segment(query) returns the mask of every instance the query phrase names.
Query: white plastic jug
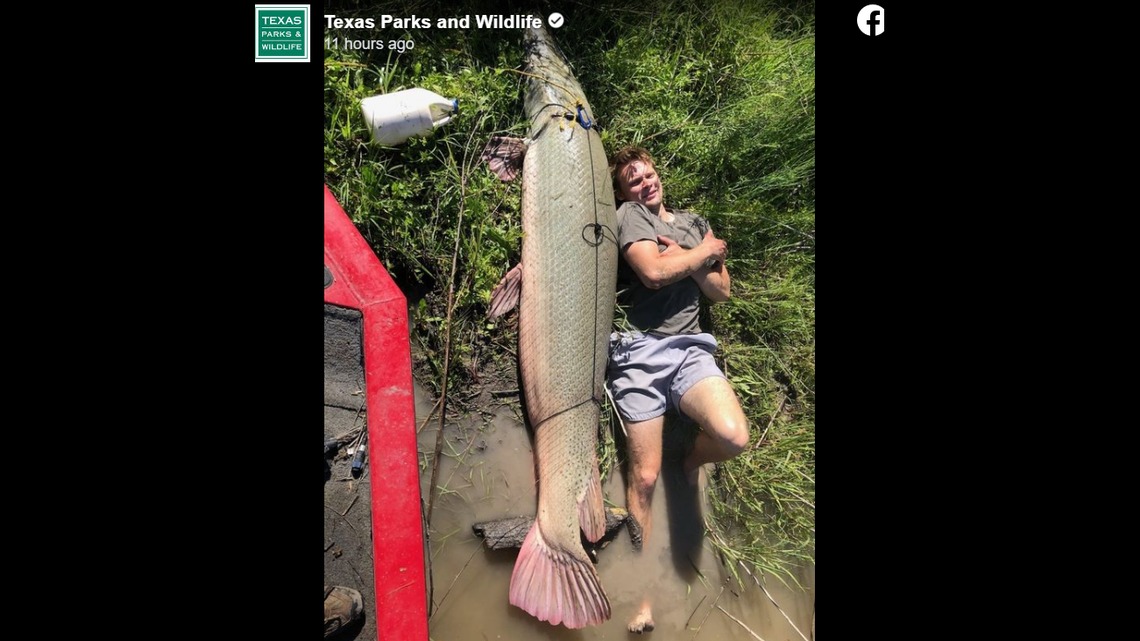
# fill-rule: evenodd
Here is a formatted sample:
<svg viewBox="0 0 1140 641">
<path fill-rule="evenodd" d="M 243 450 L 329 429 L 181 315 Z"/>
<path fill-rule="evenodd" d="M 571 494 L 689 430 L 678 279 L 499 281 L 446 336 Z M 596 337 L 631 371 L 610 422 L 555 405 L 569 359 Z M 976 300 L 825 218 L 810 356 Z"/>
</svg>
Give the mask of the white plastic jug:
<svg viewBox="0 0 1140 641">
<path fill-rule="evenodd" d="M 428 134 L 451 120 L 453 112 L 458 111 L 458 99 L 450 100 L 430 91 L 418 87 L 401 91 L 369 97 L 362 101 L 361 108 L 365 121 L 369 127 L 374 141 L 384 145 L 394 145 L 402 143 L 412 136 Z"/>
</svg>

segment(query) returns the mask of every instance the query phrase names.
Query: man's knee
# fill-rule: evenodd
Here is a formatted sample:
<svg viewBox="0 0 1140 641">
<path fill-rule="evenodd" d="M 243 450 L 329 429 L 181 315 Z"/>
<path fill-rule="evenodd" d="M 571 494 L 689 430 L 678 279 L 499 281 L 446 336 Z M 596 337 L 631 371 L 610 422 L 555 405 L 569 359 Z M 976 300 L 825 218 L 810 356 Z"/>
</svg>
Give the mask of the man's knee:
<svg viewBox="0 0 1140 641">
<path fill-rule="evenodd" d="M 749 442 L 749 425 L 746 418 L 741 417 L 729 417 L 725 419 L 721 428 L 718 432 L 722 435 L 721 441 L 724 451 L 730 458 L 738 455 L 747 449 Z"/>
<path fill-rule="evenodd" d="M 640 493 L 645 494 L 651 493 L 654 489 L 659 475 L 659 469 L 655 469 L 648 467 L 643 467 L 634 471 L 632 481 L 635 487 Z"/>
</svg>

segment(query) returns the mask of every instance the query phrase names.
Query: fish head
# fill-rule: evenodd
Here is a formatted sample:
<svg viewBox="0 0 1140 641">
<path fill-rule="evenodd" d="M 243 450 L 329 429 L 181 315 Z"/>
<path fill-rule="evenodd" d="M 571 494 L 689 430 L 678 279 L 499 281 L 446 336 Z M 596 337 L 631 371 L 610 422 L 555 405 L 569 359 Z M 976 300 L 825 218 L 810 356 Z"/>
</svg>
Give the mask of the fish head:
<svg viewBox="0 0 1140 641">
<path fill-rule="evenodd" d="M 574 78 L 569 62 L 548 32 L 542 25 L 528 27 L 524 33 L 524 44 L 526 52 L 526 65 L 528 72 L 538 74 L 546 73 L 556 78 Z"/>
<path fill-rule="evenodd" d="M 570 125 L 588 127 L 593 121 L 593 113 L 568 61 L 546 29 L 540 24 L 526 28 L 524 35 L 526 58 L 525 70 L 528 84 L 525 100 L 526 113 L 530 118 L 532 135 L 552 122 L 561 120 L 560 125 L 564 127 Z"/>
</svg>

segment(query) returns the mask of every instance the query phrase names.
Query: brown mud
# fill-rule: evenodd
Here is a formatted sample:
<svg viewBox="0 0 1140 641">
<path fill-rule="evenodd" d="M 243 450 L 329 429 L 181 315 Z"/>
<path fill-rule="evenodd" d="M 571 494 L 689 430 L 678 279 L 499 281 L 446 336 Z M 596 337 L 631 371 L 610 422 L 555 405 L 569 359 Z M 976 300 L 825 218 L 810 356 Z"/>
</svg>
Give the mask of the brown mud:
<svg viewBox="0 0 1140 641">
<path fill-rule="evenodd" d="M 703 514 L 708 512 L 698 490 L 685 483 L 674 453 L 666 452 L 666 463 L 653 502 L 654 533 L 642 552 L 634 551 L 625 530 L 598 554 L 598 573 L 612 605 L 613 618 L 601 625 L 576 631 L 542 622 L 508 603 L 509 580 L 518 550 L 488 550 L 472 530 L 472 524 L 517 516 L 532 516 L 537 508 L 532 444 L 523 423 L 517 395 L 482 394 L 466 413 L 448 410 L 438 481 L 441 490 L 435 501 L 430 525 L 431 607 L 429 630 L 434 641 L 517 639 L 637 639 L 626 627 L 647 595 L 651 598 L 655 628 L 648 638 L 729 641 L 761 638 L 765 641 L 796 640 L 814 641 L 815 567 L 803 569 L 798 578 L 804 589 L 788 587 L 773 577 L 762 577 L 763 586 L 742 571 L 743 585 L 730 578 L 704 534 Z M 419 433 L 422 491 L 426 501 L 439 419 L 434 415 Z M 607 505 L 625 507 L 625 488 L 620 467 L 614 467 L 603 483 Z M 427 418 L 436 401 L 416 384 L 417 427 Z"/>
</svg>

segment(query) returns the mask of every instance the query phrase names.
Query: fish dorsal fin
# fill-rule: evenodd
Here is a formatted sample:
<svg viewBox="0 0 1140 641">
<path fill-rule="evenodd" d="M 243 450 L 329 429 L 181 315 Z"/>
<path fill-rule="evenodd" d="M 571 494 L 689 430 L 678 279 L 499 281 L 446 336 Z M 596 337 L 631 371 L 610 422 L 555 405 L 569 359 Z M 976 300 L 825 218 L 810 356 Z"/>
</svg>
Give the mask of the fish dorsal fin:
<svg viewBox="0 0 1140 641">
<path fill-rule="evenodd" d="M 522 269 L 522 263 L 520 262 L 507 272 L 492 292 L 490 306 L 488 310 L 488 318 L 493 319 L 503 315 L 518 306 L 521 291 Z"/>
<path fill-rule="evenodd" d="M 506 182 L 514 180 L 521 171 L 527 146 L 526 139 L 498 136 L 494 136 L 488 142 L 481 155 L 481 159 L 487 162 L 491 170 L 501 181 Z"/>
</svg>

